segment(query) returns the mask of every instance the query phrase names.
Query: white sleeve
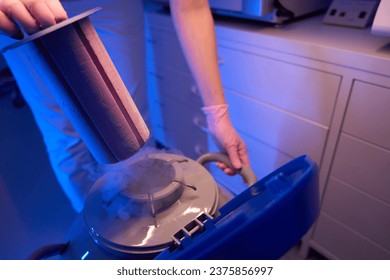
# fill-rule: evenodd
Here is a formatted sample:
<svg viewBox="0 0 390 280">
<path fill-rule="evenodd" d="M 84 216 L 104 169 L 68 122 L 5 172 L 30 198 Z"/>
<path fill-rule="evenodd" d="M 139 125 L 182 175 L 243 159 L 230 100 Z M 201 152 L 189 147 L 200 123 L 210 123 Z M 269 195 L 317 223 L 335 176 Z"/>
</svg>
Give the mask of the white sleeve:
<svg viewBox="0 0 390 280">
<path fill-rule="evenodd" d="M 92 185 L 102 174 L 102 166 L 96 162 L 75 130 L 41 79 L 31 66 L 17 81 L 23 95 L 29 105 L 42 134 L 53 170 L 60 184 L 76 211 L 81 211 L 86 197 Z M 62 2 L 70 17 L 98 6 L 104 8 L 90 18 L 116 67 L 145 121 L 148 119 L 146 89 L 145 49 L 144 30 L 143 5 L 141 0 L 105 0 L 88 0 L 76 1 L 62 1 Z M 25 81 L 28 74 L 28 83 L 21 81 Z"/>
</svg>

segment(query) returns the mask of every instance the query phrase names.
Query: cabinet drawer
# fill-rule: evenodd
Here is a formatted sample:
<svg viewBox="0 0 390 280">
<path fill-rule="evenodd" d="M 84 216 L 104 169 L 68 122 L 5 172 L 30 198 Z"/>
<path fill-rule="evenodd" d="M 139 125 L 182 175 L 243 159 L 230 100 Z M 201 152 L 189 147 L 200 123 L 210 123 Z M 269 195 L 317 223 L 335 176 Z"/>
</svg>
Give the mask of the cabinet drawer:
<svg viewBox="0 0 390 280">
<path fill-rule="evenodd" d="M 354 187 L 332 177 L 330 177 L 326 190 L 322 206 L 322 211 L 331 216 L 336 220 L 359 233 L 369 239 L 373 241 L 390 252 L 390 205 L 372 198 L 361 192 L 357 191 Z"/>
<path fill-rule="evenodd" d="M 353 85 L 352 91 L 343 129 L 346 132 L 355 136 L 386 148 L 390 150 L 390 88 L 387 88 L 359 81 L 355 81 Z"/>
<path fill-rule="evenodd" d="M 164 32 L 151 28 L 146 33 L 147 52 L 148 54 L 147 60 L 148 68 L 162 69 L 160 68 L 168 66 L 175 69 L 189 74 L 190 72 L 181 47 L 177 37 L 174 32 Z"/>
<path fill-rule="evenodd" d="M 185 105 L 173 100 L 165 103 L 163 99 L 160 101 L 155 101 L 151 107 L 152 111 L 154 107 L 161 110 L 157 113 L 160 115 L 153 115 L 153 127 L 156 131 L 155 137 L 160 141 L 171 149 L 183 154 L 191 158 L 196 159 L 199 155 L 200 152 L 207 151 L 208 147 L 207 133 L 201 130 L 198 126 L 205 126 L 206 121 L 202 112 L 193 109 L 185 106 Z"/>
<path fill-rule="evenodd" d="M 241 51 L 238 51 L 224 47 L 219 47 L 219 56 L 222 58 L 223 62 L 220 68 L 224 87 L 264 102 L 268 103 L 322 124 L 328 126 L 330 122 L 340 83 L 340 77 L 335 75 L 288 63 Z"/>
<path fill-rule="evenodd" d="M 275 149 L 287 154 L 292 157 L 296 157 L 306 153 L 314 160 L 319 163 L 321 159 L 323 148 L 325 143 L 328 130 L 324 127 L 307 121 L 294 115 L 248 98 L 243 96 L 238 95 L 226 89 L 225 93 L 229 108 L 231 119 L 236 129 Z"/>
<path fill-rule="evenodd" d="M 390 204 L 390 152 L 388 151 L 345 134 L 342 134 L 339 141 L 334 162 L 332 167 L 331 174 L 336 177 L 377 198 L 378 199 Z"/>
<path fill-rule="evenodd" d="M 330 253 L 330 258 L 335 257 L 339 259 L 352 260 L 360 260 L 390 259 L 390 252 L 385 250 L 381 247 L 373 243 L 359 234 L 347 228 L 325 214 L 321 214 L 316 225 L 312 241 L 313 245 L 326 256 Z"/>
<path fill-rule="evenodd" d="M 161 95 L 158 99 L 172 99 L 177 100 L 189 107 L 200 110 L 203 105 L 200 93 L 191 75 L 184 74 L 175 70 L 166 67 L 160 70 L 163 72 L 158 72 L 148 71 L 148 86 L 150 90 L 149 94 L 152 96 Z"/>
</svg>

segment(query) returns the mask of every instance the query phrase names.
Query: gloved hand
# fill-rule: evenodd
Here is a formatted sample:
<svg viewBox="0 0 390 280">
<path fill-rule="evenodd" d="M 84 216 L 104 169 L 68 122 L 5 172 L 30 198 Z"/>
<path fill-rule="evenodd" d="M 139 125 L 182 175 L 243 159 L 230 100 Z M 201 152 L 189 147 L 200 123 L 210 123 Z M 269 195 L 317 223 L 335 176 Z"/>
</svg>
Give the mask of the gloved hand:
<svg viewBox="0 0 390 280">
<path fill-rule="evenodd" d="M 208 127 L 213 137 L 215 142 L 219 149 L 227 153 L 234 168 L 238 170 L 242 167 L 243 164 L 248 167 L 250 166 L 249 159 L 247 153 L 246 145 L 240 137 L 232 125 L 229 117 L 227 104 L 222 104 L 218 105 L 214 105 L 201 108 L 206 115 L 207 119 Z M 223 163 L 217 163 L 216 165 L 221 169 L 228 175 L 232 175 L 236 174 L 236 171 L 229 168 Z"/>
<path fill-rule="evenodd" d="M 23 29 L 26 33 L 31 34 L 64 20 L 67 19 L 67 14 L 58 0 L 0 0 L 0 31 L 6 35 L 15 39 L 22 39 L 24 36 L 22 30 Z"/>
</svg>

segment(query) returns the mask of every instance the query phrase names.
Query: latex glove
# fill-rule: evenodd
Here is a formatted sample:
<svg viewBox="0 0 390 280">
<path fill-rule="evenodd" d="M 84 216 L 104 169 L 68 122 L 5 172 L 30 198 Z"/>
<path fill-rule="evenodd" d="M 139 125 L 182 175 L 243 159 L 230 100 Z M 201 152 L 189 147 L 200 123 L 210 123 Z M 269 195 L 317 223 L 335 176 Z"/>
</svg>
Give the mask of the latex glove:
<svg viewBox="0 0 390 280">
<path fill-rule="evenodd" d="M 67 19 L 67 14 L 61 4 L 58 0 L 0 0 L 0 32 L 15 39 L 22 39 L 24 36 L 22 30 L 29 34 L 34 33 L 42 29 L 55 24 L 63 20 Z"/>
<path fill-rule="evenodd" d="M 234 168 L 240 170 L 243 164 L 248 167 L 250 166 L 249 159 L 247 153 L 246 145 L 240 137 L 232 125 L 229 117 L 227 104 L 222 104 L 218 105 L 214 105 L 201 108 L 206 115 L 207 119 L 208 127 L 212 135 L 215 142 L 219 149 L 227 153 Z M 236 171 L 229 168 L 223 163 L 217 163 L 217 166 L 224 171 L 227 175 L 232 175 L 236 174 Z"/>
</svg>

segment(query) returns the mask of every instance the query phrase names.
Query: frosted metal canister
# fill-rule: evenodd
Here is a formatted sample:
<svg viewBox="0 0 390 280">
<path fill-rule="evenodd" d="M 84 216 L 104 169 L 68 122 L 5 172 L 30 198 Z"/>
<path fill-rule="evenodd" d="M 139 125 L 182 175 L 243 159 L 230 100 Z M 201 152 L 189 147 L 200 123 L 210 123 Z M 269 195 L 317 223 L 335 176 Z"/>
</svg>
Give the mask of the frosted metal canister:
<svg viewBox="0 0 390 280">
<path fill-rule="evenodd" d="M 139 151 L 149 138 L 150 133 L 144 121 L 109 56 L 95 29 L 87 17 L 101 8 L 97 8 L 71 18 L 32 35 L 21 41 L 4 48 L 2 51 L 5 58 L 18 83 L 27 83 L 35 77 L 29 73 L 29 69 L 34 69 L 56 100 L 97 161 L 104 163 L 113 163 L 127 159 Z"/>
</svg>

